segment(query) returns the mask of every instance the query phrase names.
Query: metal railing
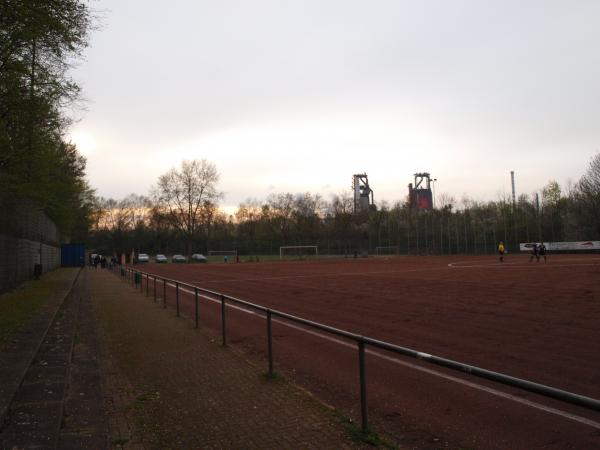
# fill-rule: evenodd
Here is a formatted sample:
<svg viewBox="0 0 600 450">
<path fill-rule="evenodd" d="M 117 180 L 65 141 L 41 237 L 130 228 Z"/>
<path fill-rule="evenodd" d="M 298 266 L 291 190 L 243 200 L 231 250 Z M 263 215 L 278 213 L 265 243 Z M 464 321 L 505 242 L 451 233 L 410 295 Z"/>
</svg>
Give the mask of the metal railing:
<svg viewBox="0 0 600 450">
<path fill-rule="evenodd" d="M 242 306 L 247 309 L 255 310 L 263 313 L 267 323 L 268 375 L 274 375 L 273 356 L 273 349 L 272 320 L 276 317 L 354 341 L 357 347 L 360 388 L 361 416 L 361 426 L 363 431 L 368 431 L 368 413 L 365 351 L 366 345 L 433 364 L 505 385 L 514 387 L 543 396 L 559 400 L 591 410 L 600 411 L 600 400 L 570 392 L 538 383 L 482 368 L 371 338 L 269 308 L 234 297 L 179 281 L 126 267 L 121 271 L 121 275 L 133 285 L 139 283 L 141 292 L 143 292 L 143 279 L 146 278 L 146 292 L 152 278 L 154 286 L 154 298 L 156 302 L 156 284 L 157 280 L 161 281 L 163 286 L 163 307 L 167 307 L 166 291 L 167 283 L 175 288 L 177 317 L 180 315 L 179 292 L 183 286 L 194 293 L 195 328 L 199 326 L 199 314 L 198 299 L 200 293 L 209 296 L 215 301 L 220 302 L 221 310 L 221 323 L 222 345 L 227 345 L 226 321 L 226 306 L 228 302 Z"/>
</svg>

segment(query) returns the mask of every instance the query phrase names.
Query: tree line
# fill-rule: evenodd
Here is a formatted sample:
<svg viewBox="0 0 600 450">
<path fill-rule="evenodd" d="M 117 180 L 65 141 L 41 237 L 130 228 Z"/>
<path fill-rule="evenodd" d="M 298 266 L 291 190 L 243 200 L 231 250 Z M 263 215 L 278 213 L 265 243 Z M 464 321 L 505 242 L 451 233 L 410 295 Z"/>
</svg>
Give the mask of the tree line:
<svg viewBox="0 0 600 450">
<path fill-rule="evenodd" d="M 397 247 L 400 253 L 422 254 L 491 252 L 501 239 L 513 250 L 518 242 L 537 240 L 569 240 L 600 239 L 600 154 L 593 158 L 587 171 L 576 184 L 562 187 L 552 180 L 542 188 L 538 201 L 532 195 L 521 195 L 514 204 L 507 198 L 486 202 L 440 196 L 439 207 L 432 211 L 412 211 L 403 200 L 392 204 L 382 203 L 377 210 L 363 215 L 354 215 L 349 192 L 325 199 L 317 194 L 279 193 L 262 200 L 250 199 L 242 203 L 232 217 L 217 208 L 222 195 L 217 189 L 219 176 L 215 166 L 207 161 L 188 161 L 161 176 L 152 192 L 148 196 L 132 195 L 122 199 L 97 198 L 85 179 L 85 159 L 65 136 L 71 121 L 66 111 L 81 99 L 80 87 L 69 77 L 68 70 L 88 44 L 94 18 L 85 3 L 77 0 L 57 0 L 38 2 L 3 0 L 0 4 L 0 206 L 3 210 L 0 232 L 19 233 L 11 228 L 10 213 L 13 204 L 27 199 L 46 212 L 63 234 L 75 241 L 85 241 L 106 253 L 136 250 L 166 253 L 234 249 L 247 254 L 276 253 L 281 245 L 319 245 L 321 253 L 344 254 L 375 251 L 376 247 Z"/>
<path fill-rule="evenodd" d="M 4 0 L 0 4 L 0 203 L 4 217 L 0 224 L 2 233 L 19 234 L 9 219 L 16 203 L 25 201 L 44 211 L 56 224 L 62 234 L 76 240 L 86 239 L 95 202 L 93 191 L 85 179 L 85 159 L 79 154 L 75 145 L 64 138 L 71 121 L 66 113 L 68 107 L 74 106 L 80 98 L 80 87 L 68 76 L 68 70 L 87 45 L 92 22 L 91 12 L 83 2 L 72 0 L 34 1 Z"/>
<path fill-rule="evenodd" d="M 465 197 L 459 200 L 445 194 L 438 196 L 438 208 L 428 211 L 415 211 L 404 201 L 379 204 L 377 210 L 358 215 L 353 213 L 353 199 L 349 192 L 326 199 L 317 194 L 305 193 L 297 194 L 287 193 L 273 194 L 263 200 L 250 199 L 240 204 L 234 215 L 227 215 L 219 210 L 218 174 L 215 165 L 206 161 L 185 161 L 179 170 L 173 169 L 161 177 L 157 185 L 148 196 L 131 195 L 119 200 L 99 198 L 96 220 L 93 226 L 92 245 L 107 253 L 118 252 L 180 253 L 205 252 L 212 250 L 234 250 L 247 255 L 276 254 L 283 245 L 318 245 L 320 254 L 351 255 L 355 253 L 448 254 L 468 253 L 473 254 L 495 252 L 499 241 L 504 241 L 510 251 L 518 251 L 519 242 L 600 240 L 600 153 L 591 160 L 588 170 L 577 183 L 563 187 L 551 179 L 536 195 L 521 194 L 513 203 L 510 196 L 482 203 Z"/>
</svg>

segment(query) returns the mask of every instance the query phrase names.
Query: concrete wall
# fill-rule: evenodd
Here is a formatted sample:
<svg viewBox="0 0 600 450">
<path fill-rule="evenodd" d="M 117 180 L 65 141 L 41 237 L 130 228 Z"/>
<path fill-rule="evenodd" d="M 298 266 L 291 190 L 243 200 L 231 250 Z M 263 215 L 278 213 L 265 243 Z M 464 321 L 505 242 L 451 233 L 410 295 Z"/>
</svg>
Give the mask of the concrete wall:
<svg viewBox="0 0 600 450">
<path fill-rule="evenodd" d="M 42 268 L 44 273 L 55 269 L 60 266 L 61 260 L 61 249 L 58 247 L 26 239 L 16 238 L 4 235 L 0 235 L 0 293 L 9 290 L 17 286 L 21 283 L 32 278 L 34 265 L 38 262 L 38 256 L 41 250 L 41 256 Z"/>
<path fill-rule="evenodd" d="M 29 204 L 20 203 L 12 208 L 4 217 L 0 235 L 0 293 L 14 288 L 26 280 L 33 278 L 33 269 L 41 255 L 42 268 L 44 273 L 59 267 L 61 262 L 61 251 L 58 231 L 54 223 L 40 210 Z"/>
</svg>

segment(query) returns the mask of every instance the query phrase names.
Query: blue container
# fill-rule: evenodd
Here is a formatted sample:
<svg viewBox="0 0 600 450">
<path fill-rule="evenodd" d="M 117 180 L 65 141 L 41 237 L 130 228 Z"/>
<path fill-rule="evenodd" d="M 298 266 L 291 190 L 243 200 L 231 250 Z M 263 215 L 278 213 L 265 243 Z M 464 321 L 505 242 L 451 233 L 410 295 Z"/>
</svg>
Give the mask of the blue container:
<svg viewBox="0 0 600 450">
<path fill-rule="evenodd" d="M 63 244 L 61 248 L 61 266 L 66 267 L 81 267 L 85 266 L 85 244 Z"/>
</svg>

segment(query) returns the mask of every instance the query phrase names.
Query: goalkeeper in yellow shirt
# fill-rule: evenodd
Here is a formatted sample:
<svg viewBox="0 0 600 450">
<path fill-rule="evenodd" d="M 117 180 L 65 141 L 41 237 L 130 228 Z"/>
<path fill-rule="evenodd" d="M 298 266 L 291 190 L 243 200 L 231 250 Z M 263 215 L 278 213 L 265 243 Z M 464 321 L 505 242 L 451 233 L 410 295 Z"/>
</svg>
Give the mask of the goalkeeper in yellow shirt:
<svg viewBox="0 0 600 450">
<path fill-rule="evenodd" d="M 503 262 L 503 260 L 504 254 L 506 250 L 503 241 L 500 241 L 499 245 L 498 246 L 499 261 L 502 262 Z"/>
</svg>

